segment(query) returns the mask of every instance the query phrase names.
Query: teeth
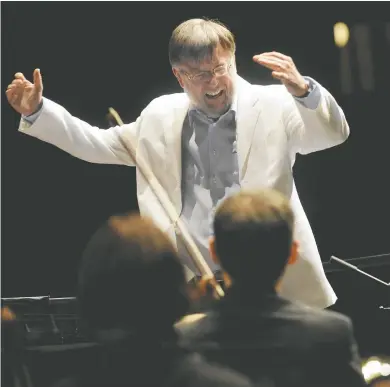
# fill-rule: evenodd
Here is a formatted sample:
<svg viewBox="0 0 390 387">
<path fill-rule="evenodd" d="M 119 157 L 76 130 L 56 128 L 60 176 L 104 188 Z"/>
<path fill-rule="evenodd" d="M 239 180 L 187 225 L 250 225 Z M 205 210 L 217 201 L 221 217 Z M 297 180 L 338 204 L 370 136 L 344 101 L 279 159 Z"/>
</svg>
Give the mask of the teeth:
<svg viewBox="0 0 390 387">
<path fill-rule="evenodd" d="M 211 92 L 206 93 L 206 94 L 211 96 L 215 96 L 221 92 L 221 90 L 219 90 L 213 93 Z"/>
</svg>

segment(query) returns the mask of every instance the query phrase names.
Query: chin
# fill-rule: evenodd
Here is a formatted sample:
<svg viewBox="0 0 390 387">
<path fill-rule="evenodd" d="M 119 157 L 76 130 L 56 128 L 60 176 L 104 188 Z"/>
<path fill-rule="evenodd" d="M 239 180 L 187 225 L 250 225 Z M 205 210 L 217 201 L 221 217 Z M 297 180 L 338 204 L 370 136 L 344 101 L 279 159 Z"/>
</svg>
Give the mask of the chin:
<svg viewBox="0 0 390 387">
<path fill-rule="evenodd" d="M 229 103 L 217 110 L 218 109 L 213 109 L 207 108 L 204 110 L 208 117 L 213 118 L 218 118 L 224 114 L 230 109 L 231 105 L 230 103 Z"/>
</svg>

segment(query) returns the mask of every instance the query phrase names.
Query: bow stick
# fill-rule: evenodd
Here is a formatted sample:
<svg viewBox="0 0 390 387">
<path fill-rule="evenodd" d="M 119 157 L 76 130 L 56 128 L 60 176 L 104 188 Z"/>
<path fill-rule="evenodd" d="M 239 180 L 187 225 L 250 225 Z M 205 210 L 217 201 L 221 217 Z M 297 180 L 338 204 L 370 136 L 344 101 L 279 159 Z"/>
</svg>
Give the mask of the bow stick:
<svg viewBox="0 0 390 387">
<path fill-rule="evenodd" d="M 131 141 L 126 142 L 121 136 L 120 141 L 123 146 L 128 152 L 137 168 L 148 183 L 156 197 L 165 211 L 168 217 L 174 226 L 176 235 L 182 240 L 194 264 L 202 275 L 202 280 L 212 280 L 211 283 L 216 293 L 220 298 L 224 296 L 223 290 L 217 281 L 213 281 L 214 275 L 204 258 L 200 252 L 188 231 L 177 213 L 166 192 L 144 160 L 139 156 L 135 157 L 136 153 Z M 109 108 L 109 113 L 115 120 L 118 125 L 123 126 L 124 124 L 118 113 L 113 108 Z"/>
</svg>

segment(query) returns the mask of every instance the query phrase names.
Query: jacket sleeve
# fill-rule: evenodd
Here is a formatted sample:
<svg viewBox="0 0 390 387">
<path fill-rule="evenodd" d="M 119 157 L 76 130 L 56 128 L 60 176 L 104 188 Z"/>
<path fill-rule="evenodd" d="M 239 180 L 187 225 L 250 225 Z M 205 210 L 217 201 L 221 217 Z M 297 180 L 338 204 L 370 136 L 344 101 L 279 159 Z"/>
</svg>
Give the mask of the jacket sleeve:
<svg viewBox="0 0 390 387">
<path fill-rule="evenodd" d="M 78 158 L 91 163 L 112 164 L 118 164 L 134 166 L 133 160 L 123 143 L 126 142 L 135 150 L 137 147 L 137 140 L 139 128 L 145 111 L 141 114 L 135 122 L 121 126 L 117 126 L 107 129 L 101 129 L 93 126 L 73 116 L 64 108 L 58 104 L 44 97 L 42 109 L 37 117 L 33 122 L 29 122 L 28 119 L 22 118 L 20 122 L 19 131 L 53 145 Z"/>
<path fill-rule="evenodd" d="M 309 78 L 314 85 L 315 89 L 312 93 L 317 95 L 319 101 L 317 106 L 312 106 L 297 99 L 290 96 L 286 101 L 283 111 L 283 119 L 289 140 L 291 148 L 295 153 L 307 154 L 313 152 L 325 149 L 341 144 L 348 138 L 350 131 L 348 124 L 343 111 L 334 98 L 328 91 L 317 82 Z M 317 98 L 310 98 L 314 100 Z"/>
</svg>

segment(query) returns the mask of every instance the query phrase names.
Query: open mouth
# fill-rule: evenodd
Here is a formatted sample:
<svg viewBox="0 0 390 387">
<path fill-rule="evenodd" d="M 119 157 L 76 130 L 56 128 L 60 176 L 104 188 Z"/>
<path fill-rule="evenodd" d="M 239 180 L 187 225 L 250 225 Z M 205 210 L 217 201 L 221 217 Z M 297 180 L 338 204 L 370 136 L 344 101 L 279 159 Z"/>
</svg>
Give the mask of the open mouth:
<svg viewBox="0 0 390 387">
<path fill-rule="evenodd" d="M 219 90 L 214 93 L 208 92 L 210 93 L 206 93 L 206 97 L 210 99 L 215 99 L 219 97 L 223 94 L 223 90 Z"/>
</svg>

